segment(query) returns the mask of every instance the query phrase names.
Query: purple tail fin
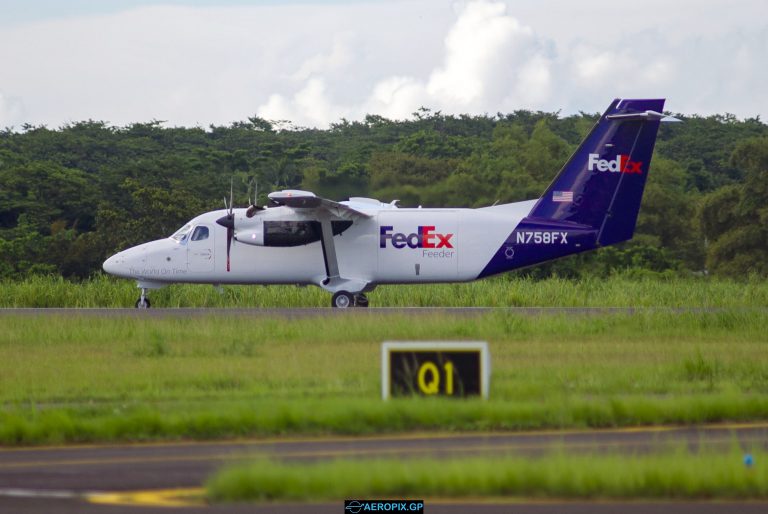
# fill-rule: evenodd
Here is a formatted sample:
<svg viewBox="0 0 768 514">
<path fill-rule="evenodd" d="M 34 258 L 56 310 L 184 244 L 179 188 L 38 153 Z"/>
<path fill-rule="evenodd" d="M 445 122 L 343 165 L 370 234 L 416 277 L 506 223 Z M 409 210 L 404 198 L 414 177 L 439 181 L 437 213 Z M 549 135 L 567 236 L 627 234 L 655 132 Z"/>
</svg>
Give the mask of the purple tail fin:
<svg viewBox="0 0 768 514">
<path fill-rule="evenodd" d="M 560 172 L 546 192 L 532 210 L 528 217 L 540 220 L 566 221 L 588 226 L 599 230 L 598 244 L 606 245 L 630 239 L 633 233 L 648 172 L 664 103 L 663 99 L 653 100 L 614 100 L 608 109 Z"/>
<path fill-rule="evenodd" d="M 533 208 L 527 217 L 522 220 L 479 276 L 485 276 L 628 240 L 633 235 L 664 105 L 664 99 L 623 100 L 615 99 Z M 558 244 L 538 244 L 535 239 L 548 232 L 559 236 Z"/>
</svg>

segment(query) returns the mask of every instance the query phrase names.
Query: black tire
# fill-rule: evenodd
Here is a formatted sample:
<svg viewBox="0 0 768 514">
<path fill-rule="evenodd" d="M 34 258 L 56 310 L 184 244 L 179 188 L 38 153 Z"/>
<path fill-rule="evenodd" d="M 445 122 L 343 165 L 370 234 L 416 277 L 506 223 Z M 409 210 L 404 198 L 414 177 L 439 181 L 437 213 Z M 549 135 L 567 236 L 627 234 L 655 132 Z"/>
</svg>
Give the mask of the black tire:
<svg viewBox="0 0 768 514">
<path fill-rule="evenodd" d="M 147 309 L 151 307 L 151 302 L 150 302 L 149 298 L 145 298 L 144 301 L 145 303 L 142 307 L 141 302 L 141 298 L 140 298 L 136 301 L 135 306 L 137 308 L 145 308 Z"/>
<path fill-rule="evenodd" d="M 331 304 L 333 308 L 348 308 L 354 306 L 354 299 L 353 295 L 346 291 L 339 291 L 333 295 L 332 299 Z"/>
<path fill-rule="evenodd" d="M 362 293 L 360 293 L 355 295 L 354 299 L 356 308 L 357 307 L 361 307 L 366 308 L 369 306 L 369 301 L 366 295 Z"/>
</svg>

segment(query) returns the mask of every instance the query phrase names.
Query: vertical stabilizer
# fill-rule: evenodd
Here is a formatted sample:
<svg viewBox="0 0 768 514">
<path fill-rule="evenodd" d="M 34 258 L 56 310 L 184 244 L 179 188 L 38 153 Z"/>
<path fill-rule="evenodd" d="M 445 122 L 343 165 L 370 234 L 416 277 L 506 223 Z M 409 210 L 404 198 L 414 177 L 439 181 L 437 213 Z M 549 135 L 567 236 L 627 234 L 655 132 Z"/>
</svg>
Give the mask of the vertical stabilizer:
<svg viewBox="0 0 768 514">
<path fill-rule="evenodd" d="M 528 216 L 522 220 L 479 276 L 485 276 L 628 240 L 633 234 L 647 177 L 664 104 L 664 99 L 616 99 L 611 104 L 532 209 Z M 557 243 L 551 243 L 556 233 Z"/>
<path fill-rule="evenodd" d="M 607 245 L 630 239 L 633 233 L 648 172 L 665 100 L 620 100 L 616 99 L 611 105 L 563 168 L 528 216 L 540 220 L 567 221 L 600 229 L 598 244 Z"/>
</svg>

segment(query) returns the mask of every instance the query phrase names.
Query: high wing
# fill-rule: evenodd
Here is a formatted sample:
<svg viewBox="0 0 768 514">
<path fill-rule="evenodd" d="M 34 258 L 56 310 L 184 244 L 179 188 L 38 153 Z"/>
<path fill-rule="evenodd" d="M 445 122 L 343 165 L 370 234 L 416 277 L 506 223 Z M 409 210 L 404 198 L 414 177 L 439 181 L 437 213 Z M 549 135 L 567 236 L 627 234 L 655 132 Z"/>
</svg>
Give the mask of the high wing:
<svg viewBox="0 0 768 514">
<path fill-rule="evenodd" d="M 344 204 L 316 196 L 314 193 L 300 190 L 285 190 L 270 193 L 268 197 L 274 206 L 285 206 L 300 209 L 317 209 L 321 211 L 325 211 L 338 218 L 347 219 L 356 217 L 369 218 L 374 214 L 367 213 Z"/>
</svg>

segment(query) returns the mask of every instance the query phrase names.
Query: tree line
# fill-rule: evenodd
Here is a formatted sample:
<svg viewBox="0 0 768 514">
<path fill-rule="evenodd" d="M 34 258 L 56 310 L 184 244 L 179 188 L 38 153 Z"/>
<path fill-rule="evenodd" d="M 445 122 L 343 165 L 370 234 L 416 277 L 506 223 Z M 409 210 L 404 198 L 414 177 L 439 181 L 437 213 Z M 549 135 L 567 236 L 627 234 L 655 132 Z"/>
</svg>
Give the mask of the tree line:
<svg viewBox="0 0 768 514">
<path fill-rule="evenodd" d="M 233 180 L 236 205 L 244 205 L 257 182 L 262 205 L 268 191 L 298 187 L 338 201 L 351 196 L 370 196 L 387 202 L 399 198 L 401 206 L 472 207 L 538 198 L 600 115 L 587 113 L 562 117 L 555 113 L 523 111 L 492 115 L 447 115 L 421 107 L 409 120 L 396 121 L 370 114 L 360 121 L 341 120 L 323 131 L 254 117 L 225 126 L 169 127 L 158 120 L 119 127 L 92 120 L 69 124 L 56 129 L 29 125 L 0 131 L 0 278 L 14 279 L 37 273 L 83 278 L 97 272 L 106 256 L 129 246 L 169 235 L 190 218 L 202 212 L 221 207 Z M 757 117 L 741 120 L 731 115 L 699 116 L 676 115 L 685 123 L 662 124 L 635 237 L 631 242 L 527 270 L 528 275 L 595 276 L 630 269 L 642 273 L 706 273 L 733 277 L 768 274 L 768 126 Z"/>
</svg>

